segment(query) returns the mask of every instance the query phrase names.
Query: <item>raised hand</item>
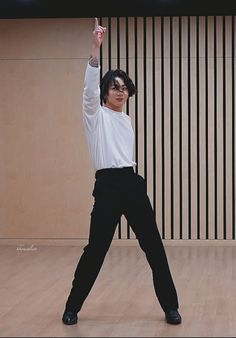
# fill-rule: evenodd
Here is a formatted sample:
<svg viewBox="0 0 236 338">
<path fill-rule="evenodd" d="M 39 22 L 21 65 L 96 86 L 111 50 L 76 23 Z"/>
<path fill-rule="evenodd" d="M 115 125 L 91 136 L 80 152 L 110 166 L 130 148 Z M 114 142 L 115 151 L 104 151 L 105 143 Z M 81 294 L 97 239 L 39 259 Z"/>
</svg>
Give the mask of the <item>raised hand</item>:
<svg viewBox="0 0 236 338">
<path fill-rule="evenodd" d="M 95 47 L 99 48 L 102 43 L 103 39 L 104 39 L 104 35 L 106 31 L 106 27 L 101 26 L 98 24 L 98 20 L 95 16 L 95 20 L 93 34 L 93 41 L 94 47 Z"/>
</svg>

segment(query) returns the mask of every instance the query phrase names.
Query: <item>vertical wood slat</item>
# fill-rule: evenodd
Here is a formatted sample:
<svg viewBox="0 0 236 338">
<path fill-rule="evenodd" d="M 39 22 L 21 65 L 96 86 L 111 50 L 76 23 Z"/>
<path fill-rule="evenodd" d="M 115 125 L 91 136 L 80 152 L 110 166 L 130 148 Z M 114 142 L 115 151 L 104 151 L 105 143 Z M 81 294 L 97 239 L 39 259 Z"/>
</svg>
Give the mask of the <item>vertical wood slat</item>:
<svg viewBox="0 0 236 338">
<path fill-rule="evenodd" d="M 208 18 L 206 15 L 205 20 L 205 153 L 206 159 L 205 157 L 206 167 L 206 239 L 209 239 L 209 151 L 208 144 L 209 136 L 208 138 L 209 130 L 209 124 L 208 103 Z"/>
<path fill-rule="evenodd" d="M 152 98 L 153 114 L 153 118 L 152 139 L 152 144 L 153 164 L 153 182 L 152 186 L 153 192 L 153 208 L 155 217 L 156 219 L 156 202 L 157 204 L 156 197 L 156 62 L 155 64 L 156 54 L 155 52 L 156 46 L 155 40 L 156 36 L 156 31 L 155 27 L 156 23 L 155 21 L 155 17 L 153 17 L 152 20 Z"/>
<path fill-rule="evenodd" d="M 217 73 L 218 69 L 217 68 L 217 18 L 218 17 L 214 16 L 213 36 L 214 42 L 214 64 L 213 81 L 214 93 L 213 91 L 214 103 L 214 239 L 218 239 L 218 214 L 217 210 L 218 210 L 217 206 L 218 198 L 218 182 L 217 178 L 218 174 L 218 161 L 217 142 L 218 128 L 217 121 L 218 115 L 217 94 Z"/>
<path fill-rule="evenodd" d="M 127 103 L 126 111 L 132 118 L 136 136 L 135 141 L 135 158 L 137 162 L 136 172 L 142 174 L 147 181 L 148 193 L 152 202 L 158 225 L 162 238 L 167 239 L 235 239 L 235 96 L 235 17 L 226 16 L 180 17 L 100 18 L 101 23 L 109 24 L 108 42 L 104 42 L 101 52 L 101 74 L 115 65 L 126 70 L 132 77 L 138 90 L 138 94 Z M 118 229 L 118 238 L 133 238 L 129 226 L 125 229 L 125 219 Z"/>
<path fill-rule="evenodd" d="M 162 188 L 161 192 L 162 210 L 162 236 L 164 240 L 166 237 L 166 232 L 165 234 L 166 229 L 165 220 L 165 171 L 165 117 L 165 107 L 164 102 L 165 104 L 164 95 L 164 75 L 165 77 L 164 68 L 164 50 L 165 46 L 164 41 L 165 43 L 164 36 L 165 32 L 164 31 L 164 17 L 161 17 L 161 98 L 160 96 L 161 104 L 161 133 L 162 137 L 161 142 L 162 150 L 161 154 L 162 172 L 162 184 L 161 188 Z"/>
<path fill-rule="evenodd" d="M 200 204 L 201 185 L 200 182 L 200 129 L 200 88 L 199 90 L 200 84 L 200 77 L 199 72 L 200 74 L 199 53 L 199 16 L 197 16 L 196 21 L 196 132 L 197 136 L 196 141 L 196 158 L 197 176 L 196 180 L 197 190 L 197 201 L 196 206 L 197 210 L 196 214 L 197 220 L 196 219 L 197 235 L 197 239 L 200 239 L 201 235 L 200 220 L 200 211 L 201 213 Z"/>
<path fill-rule="evenodd" d="M 231 67 L 232 73 L 231 71 L 232 77 L 231 79 L 232 83 L 231 89 L 232 101 L 232 239 L 235 239 L 235 214 L 236 206 L 235 191 L 236 187 L 235 182 L 236 173 L 235 158 L 235 153 L 236 149 L 235 144 L 235 130 L 236 126 L 235 121 L 235 18 L 233 15 L 231 18 L 232 31 L 231 46 L 232 53 L 231 56 Z"/>
<path fill-rule="evenodd" d="M 180 212 L 179 215 L 179 224 L 180 222 L 179 237 L 181 239 L 183 239 L 183 186 L 183 165 L 182 160 L 183 162 L 182 147 L 182 18 L 180 15 L 179 20 L 179 47 L 178 45 L 179 52 L 179 56 L 178 54 L 179 60 L 178 64 L 179 68 L 179 84 L 178 82 L 179 90 L 178 92 L 179 96 L 179 202 L 180 200 L 179 207 Z"/>
</svg>

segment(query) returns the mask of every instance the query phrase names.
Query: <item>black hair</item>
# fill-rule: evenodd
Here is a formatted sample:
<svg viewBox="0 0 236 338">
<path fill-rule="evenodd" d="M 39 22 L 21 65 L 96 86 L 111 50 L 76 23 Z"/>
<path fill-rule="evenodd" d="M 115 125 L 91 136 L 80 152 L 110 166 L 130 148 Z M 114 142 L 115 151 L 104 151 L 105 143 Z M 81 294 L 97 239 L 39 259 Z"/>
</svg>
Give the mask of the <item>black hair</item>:
<svg viewBox="0 0 236 338">
<path fill-rule="evenodd" d="M 133 82 L 126 72 L 120 69 L 115 69 L 117 70 L 111 70 L 107 71 L 103 77 L 102 77 L 100 85 L 100 94 L 101 102 L 107 103 L 106 102 L 106 98 L 108 95 L 109 88 L 113 83 L 117 88 L 117 82 L 115 78 L 118 77 L 122 79 L 123 79 L 124 83 L 128 90 L 128 93 L 129 97 L 133 96 L 137 91 L 135 86 Z"/>
</svg>

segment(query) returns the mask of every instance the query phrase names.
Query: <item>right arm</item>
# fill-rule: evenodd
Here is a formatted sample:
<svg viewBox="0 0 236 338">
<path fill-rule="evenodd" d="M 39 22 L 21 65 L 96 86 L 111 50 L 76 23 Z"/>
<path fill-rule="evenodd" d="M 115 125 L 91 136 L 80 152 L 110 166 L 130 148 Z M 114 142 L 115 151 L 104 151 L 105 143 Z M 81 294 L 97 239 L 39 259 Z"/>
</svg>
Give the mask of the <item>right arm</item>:
<svg viewBox="0 0 236 338">
<path fill-rule="evenodd" d="M 95 18 L 95 24 L 94 28 L 93 35 L 92 47 L 90 56 L 89 63 L 92 67 L 98 67 L 99 65 L 100 47 L 104 38 L 104 35 L 106 31 L 106 27 L 99 26 L 98 24 L 98 20 L 99 19 Z"/>
<path fill-rule="evenodd" d="M 83 97 L 83 110 L 85 114 L 91 116 L 96 114 L 100 107 L 100 88 L 99 84 L 100 76 L 100 67 L 99 63 L 100 49 L 106 31 L 106 27 L 99 26 L 97 17 L 95 20 L 95 24 L 93 32 L 93 36 L 92 45 L 90 56 L 87 66 L 85 74 L 84 86 Z"/>
</svg>

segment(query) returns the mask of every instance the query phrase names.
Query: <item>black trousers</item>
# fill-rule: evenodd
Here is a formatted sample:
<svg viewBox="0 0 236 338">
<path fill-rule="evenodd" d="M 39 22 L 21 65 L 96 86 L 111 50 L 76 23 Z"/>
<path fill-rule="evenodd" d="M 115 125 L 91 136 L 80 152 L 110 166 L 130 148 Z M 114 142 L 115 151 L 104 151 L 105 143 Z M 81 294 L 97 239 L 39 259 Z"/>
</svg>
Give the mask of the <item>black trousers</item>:
<svg viewBox="0 0 236 338">
<path fill-rule="evenodd" d="M 66 309 L 75 312 L 79 312 L 95 281 L 102 266 L 104 259 L 112 241 L 118 222 L 123 213 L 135 234 L 140 246 L 145 254 L 152 271 L 154 287 L 156 295 L 163 310 L 178 309 L 178 300 L 176 291 L 170 271 L 164 247 L 159 233 L 151 204 L 146 191 L 146 183 L 142 176 L 135 173 L 132 167 L 125 168 L 115 168 L 98 170 L 95 175 L 96 178 L 93 193 L 95 201 L 91 215 L 90 231 L 88 243 L 85 247 L 75 271 L 71 290 L 66 303 Z"/>
</svg>

